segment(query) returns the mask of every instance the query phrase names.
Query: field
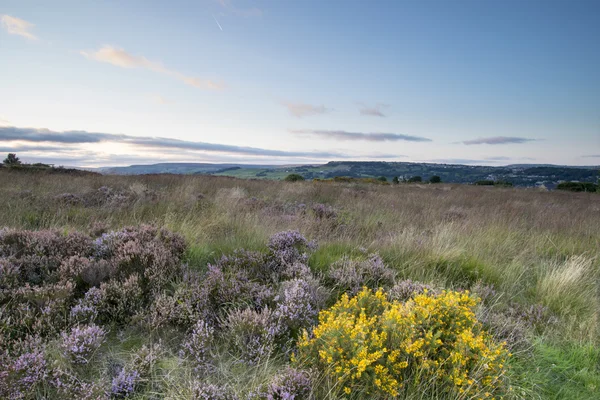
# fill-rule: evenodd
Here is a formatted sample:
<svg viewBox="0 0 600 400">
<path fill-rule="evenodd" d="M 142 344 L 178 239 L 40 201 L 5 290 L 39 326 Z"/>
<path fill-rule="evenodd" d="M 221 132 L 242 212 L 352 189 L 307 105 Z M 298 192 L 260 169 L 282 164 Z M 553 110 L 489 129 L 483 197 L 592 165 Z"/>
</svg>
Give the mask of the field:
<svg viewBox="0 0 600 400">
<path fill-rule="evenodd" d="M 549 192 L 540 190 L 441 184 L 365 185 L 328 182 L 288 182 L 208 176 L 155 175 L 133 176 L 76 176 L 0 171 L 0 268 L 0 398 L 277 399 L 407 398 L 414 399 L 526 398 L 537 399 L 595 399 L 600 391 L 600 198 L 596 193 Z M 507 355 L 491 385 L 475 376 L 478 367 L 472 367 L 465 376 L 446 383 L 445 366 L 423 367 L 436 353 L 421 358 L 413 352 L 401 386 L 385 391 L 378 375 L 384 367 L 346 376 L 310 345 L 318 311 L 330 309 L 344 294 L 368 296 L 363 287 L 375 290 L 382 287 L 390 303 L 405 305 L 407 314 L 433 299 L 453 308 L 452 296 L 464 295 L 478 304 L 460 309 L 477 317 L 472 330 L 489 346 L 502 346 Z M 286 317 L 285 302 L 301 308 Z M 473 365 L 486 358 L 471 350 Z M 322 335 L 328 332 L 322 313 Z M 104 299 L 90 303 L 94 293 Z M 339 331 L 331 341 L 341 343 Z"/>
</svg>

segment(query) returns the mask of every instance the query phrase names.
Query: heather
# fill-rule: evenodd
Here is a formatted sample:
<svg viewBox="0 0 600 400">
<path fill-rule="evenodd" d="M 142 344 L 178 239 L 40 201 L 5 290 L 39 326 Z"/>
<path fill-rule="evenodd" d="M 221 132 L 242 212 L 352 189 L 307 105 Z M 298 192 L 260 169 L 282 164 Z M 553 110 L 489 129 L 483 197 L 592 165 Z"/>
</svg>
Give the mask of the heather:
<svg viewBox="0 0 600 400">
<path fill-rule="evenodd" d="M 1 171 L 0 180 L 4 207 L 0 208 L 0 398 L 31 399 L 56 398 L 110 399 L 123 398 L 215 399 L 470 398 L 558 398 L 594 399 L 600 386 L 599 313 L 600 198 L 595 194 L 439 184 L 375 185 L 352 182 L 268 182 L 197 176 L 42 176 Z"/>
</svg>

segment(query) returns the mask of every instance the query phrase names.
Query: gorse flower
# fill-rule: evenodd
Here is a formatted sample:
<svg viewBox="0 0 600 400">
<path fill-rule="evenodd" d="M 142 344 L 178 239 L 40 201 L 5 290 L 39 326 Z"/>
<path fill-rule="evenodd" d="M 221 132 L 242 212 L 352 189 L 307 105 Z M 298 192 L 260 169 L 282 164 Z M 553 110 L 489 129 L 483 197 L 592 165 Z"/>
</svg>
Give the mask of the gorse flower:
<svg viewBox="0 0 600 400">
<path fill-rule="evenodd" d="M 310 336 L 306 330 L 299 344 L 294 360 L 315 368 L 339 384 L 340 391 L 347 395 L 357 390 L 364 394 L 385 394 L 396 397 L 404 386 L 426 381 L 433 382 L 432 391 L 453 393 L 461 398 L 481 397 L 485 392 L 496 393 L 503 389 L 503 379 L 506 362 L 509 355 L 503 344 L 494 343 L 475 318 L 474 310 L 477 300 L 467 293 L 443 292 L 438 295 L 430 295 L 426 292 L 404 303 L 388 300 L 382 289 L 374 292 L 366 288 L 353 298 L 345 294 L 332 308 L 321 312 L 319 316 L 319 324 Z"/>
</svg>

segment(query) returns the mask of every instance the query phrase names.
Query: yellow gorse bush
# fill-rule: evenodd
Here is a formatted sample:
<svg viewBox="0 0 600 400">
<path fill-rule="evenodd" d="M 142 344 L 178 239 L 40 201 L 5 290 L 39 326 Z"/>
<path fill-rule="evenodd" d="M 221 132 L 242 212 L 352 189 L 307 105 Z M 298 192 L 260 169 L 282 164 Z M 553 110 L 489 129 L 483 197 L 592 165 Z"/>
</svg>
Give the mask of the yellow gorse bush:
<svg viewBox="0 0 600 400">
<path fill-rule="evenodd" d="M 382 289 L 375 292 L 365 288 L 352 299 L 345 295 L 331 308 L 320 313 L 318 325 L 311 334 L 305 331 L 299 342 L 297 353 L 292 360 L 315 368 L 331 379 L 339 392 L 348 395 L 356 394 L 386 397 L 395 397 L 408 387 L 417 388 L 421 391 L 444 392 L 452 393 L 457 398 L 491 398 L 502 391 L 506 364 L 509 355 L 504 343 L 498 344 L 483 330 L 474 313 L 478 301 L 467 292 L 445 291 L 435 296 L 426 292 L 404 303 L 388 301 Z"/>
</svg>

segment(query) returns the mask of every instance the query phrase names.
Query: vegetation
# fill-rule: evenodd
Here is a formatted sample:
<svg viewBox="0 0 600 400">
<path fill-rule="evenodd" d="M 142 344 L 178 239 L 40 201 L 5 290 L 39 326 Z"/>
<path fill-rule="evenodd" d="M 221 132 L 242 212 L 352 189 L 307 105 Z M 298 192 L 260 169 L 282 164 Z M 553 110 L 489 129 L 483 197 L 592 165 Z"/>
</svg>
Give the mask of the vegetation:
<svg viewBox="0 0 600 400">
<path fill-rule="evenodd" d="M 8 166 L 16 165 L 20 165 L 21 163 L 20 159 L 13 153 L 9 153 L 6 158 L 7 159 L 4 159 L 3 163 Z"/>
<path fill-rule="evenodd" d="M 429 182 L 433 184 L 437 183 L 441 183 L 441 178 L 439 176 L 435 175 L 429 178 Z"/>
<path fill-rule="evenodd" d="M 298 174 L 289 174 L 284 180 L 289 182 L 304 181 L 305 179 L 302 175 Z"/>
<path fill-rule="evenodd" d="M 599 190 L 600 186 L 591 182 L 562 182 L 557 185 L 556 189 L 577 192 L 594 192 Z"/>
<path fill-rule="evenodd" d="M 425 399 L 505 398 L 510 399 L 595 399 L 600 385 L 600 220 L 596 219 L 600 198 L 596 193 L 553 192 L 499 187 L 490 190 L 472 185 L 392 185 L 351 178 L 322 181 L 281 182 L 192 175 L 119 176 L 50 174 L 43 171 L 24 173 L 6 167 L 0 170 L 0 265 L 0 398 L 273 399 Z"/>
<path fill-rule="evenodd" d="M 422 182 L 422 177 L 420 176 L 413 176 L 409 178 L 408 178 L 407 182 L 412 183 L 418 182 Z"/>
</svg>

